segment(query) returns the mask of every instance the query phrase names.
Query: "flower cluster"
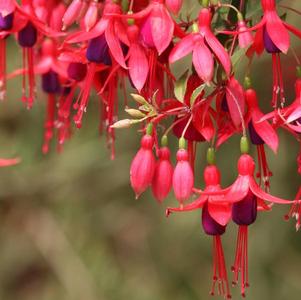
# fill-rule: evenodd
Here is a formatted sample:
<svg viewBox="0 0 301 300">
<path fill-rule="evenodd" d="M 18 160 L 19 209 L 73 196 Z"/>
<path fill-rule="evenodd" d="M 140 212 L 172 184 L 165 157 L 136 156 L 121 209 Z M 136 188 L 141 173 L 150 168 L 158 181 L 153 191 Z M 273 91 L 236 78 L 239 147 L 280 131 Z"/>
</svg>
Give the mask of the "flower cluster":
<svg viewBox="0 0 301 300">
<path fill-rule="evenodd" d="M 74 126 L 79 128 L 88 109 L 91 93 L 95 92 L 100 108 L 100 132 L 105 132 L 112 159 L 115 157 L 115 130 L 138 124 L 143 132 L 140 148 L 132 162 L 130 172 L 131 185 L 137 198 L 150 186 L 156 200 L 162 203 L 172 189 L 180 207 L 167 209 L 167 214 L 202 209 L 202 225 L 205 233 L 213 237 L 213 283 L 211 293 L 217 292 L 226 298 L 231 296 L 221 239 L 231 219 L 238 227 L 237 247 L 233 266 L 234 284 L 239 282 L 243 297 L 248 286 L 248 227 L 256 221 L 257 211 L 271 211 L 273 204 L 289 204 L 291 208 L 287 216 L 297 218 L 296 228 L 300 227 L 301 208 L 300 204 L 301 186 L 295 200 L 289 201 L 270 195 L 270 179 L 272 175 L 265 150 L 268 146 L 276 154 L 279 143 L 279 131 L 284 128 L 300 145 L 300 153 L 296 154 L 297 170 L 301 175 L 301 68 L 298 57 L 290 44 L 290 32 L 301 39 L 301 31 L 285 21 L 285 16 L 279 15 L 275 0 L 261 0 L 261 11 L 259 15 L 250 14 L 251 5 L 248 0 L 232 1 L 203 0 L 194 2 L 197 14 L 184 17 L 181 13 L 184 0 L 72 0 L 68 1 L 56 0 L 0 0 L 0 99 L 6 98 L 6 81 L 16 76 L 22 76 L 22 101 L 29 110 L 35 103 L 37 75 L 41 77 L 41 88 L 47 96 L 47 110 L 45 119 L 43 152 L 48 153 L 52 139 L 57 138 L 57 150 L 62 150 L 65 141 L 71 137 Z M 215 163 L 215 154 L 226 141 L 234 135 L 241 135 L 241 155 L 238 160 L 238 176 L 232 185 L 224 189 L 220 185 L 220 173 Z M 261 102 L 251 82 L 252 64 L 264 51 L 271 56 L 273 80 L 271 95 L 271 112 L 266 114 L 261 111 Z M 296 59 L 295 100 L 289 104 L 286 100 L 281 62 L 281 57 L 291 51 Z M 14 37 L 22 51 L 23 67 L 7 74 L 6 65 L 6 45 L 8 38 Z M 208 145 L 207 160 L 208 164 L 204 171 L 205 190 L 196 188 L 194 178 L 196 163 L 197 145 L 201 143 Z M 173 168 L 168 142 L 171 134 L 179 140 L 179 148 L 176 154 L 176 164 Z M 191 63 L 189 68 L 176 78 L 173 66 L 185 60 Z M 242 58 L 248 62 L 245 69 L 243 83 L 238 82 L 237 70 Z M 257 168 L 254 159 L 249 153 L 249 140 L 257 150 Z M 129 118 L 119 119 L 119 108 L 123 106 Z M 133 106 L 129 107 L 127 90 L 132 90 Z M 197 200 L 187 203 L 190 199 L 197 195 Z"/>
</svg>

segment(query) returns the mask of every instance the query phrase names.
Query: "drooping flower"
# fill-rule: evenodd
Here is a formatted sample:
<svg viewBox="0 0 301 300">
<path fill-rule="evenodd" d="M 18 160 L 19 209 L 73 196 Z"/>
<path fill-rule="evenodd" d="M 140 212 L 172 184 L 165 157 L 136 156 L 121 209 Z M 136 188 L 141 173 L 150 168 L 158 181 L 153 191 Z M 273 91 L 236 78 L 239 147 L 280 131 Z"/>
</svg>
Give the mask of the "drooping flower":
<svg viewBox="0 0 301 300">
<path fill-rule="evenodd" d="M 124 54 L 122 48 L 121 43 L 128 45 L 128 40 L 125 27 L 120 18 L 121 13 L 122 13 L 120 5 L 116 3 L 112 0 L 106 0 L 102 17 L 92 29 L 88 32 L 84 31 L 74 33 L 66 39 L 66 43 L 76 43 L 80 42 L 89 41 L 90 43 L 88 47 L 88 53 L 94 53 L 98 52 L 102 47 L 97 48 L 97 44 L 105 42 L 112 56 L 120 66 L 126 69 Z M 99 62 L 98 56 L 97 59 L 93 59 L 87 58 L 91 61 L 100 63 Z M 104 40 L 103 42 L 100 42 L 99 39 Z"/>
<path fill-rule="evenodd" d="M 227 52 L 214 35 L 211 30 L 211 13 L 209 9 L 203 8 L 199 14 L 198 25 L 194 23 L 193 32 L 182 39 L 175 47 L 172 51 L 169 57 L 170 64 L 179 60 L 192 52 L 193 54 L 193 64 L 199 76 L 204 82 L 209 83 L 213 77 L 214 67 L 214 55 L 223 67 L 227 75 L 230 76 L 231 66 L 231 62 Z"/>
<path fill-rule="evenodd" d="M 231 218 L 231 210 L 232 204 L 225 201 L 224 195 L 210 195 L 210 193 L 221 191 L 220 182 L 220 173 L 217 167 L 213 164 L 206 166 L 204 172 L 205 190 L 203 191 L 209 194 L 201 194 L 199 198 L 191 203 L 177 208 L 167 208 L 166 212 L 167 216 L 173 212 L 179 212 L 190 211 L 198 209 L 202 209 L 202 225 L 204 232 L 208 235 L 213 237 L 213 281 L 211 291 L 211 295 L 214 295 L 217 288 L 219 294 L 230 300 L 231 297 L 227 273 L 223 249 L 221 239 L 221 235 L 225 234 L 226 226 Z M 211 147 L 208 152 L 213 150 Z"/>
<path fill-rule="evenodd" d="M 260 121 L 264 115 L 261 111 L 258 105 L 257 95 L 255 89 L 250 88 L 245 91 L 245 96 L 248 107 L 248 114 L 246 118 L 247 119 L 246 123 L 249 129 L 250 139 L 253 144 L 257 146 L 258 159 L 259 171 L 259 175 L 260 181 L 262 180 L 265 188 L 268 191 L 270 187 L 269 177 L 272 175 L 269 169 L 265 152 L 264 144 L 267 144 L 276 154 L 278 147 L 279 141 L 277 133 L 271 125 L 266 121 Z"/>
<path fill-rule="evenodd" d="M 252 157 L 246 153 L 248 148 L 246 139 L 243 137 L 241 141 L 242 153 L 238 161 L 238 177 L 225 194 L 224 198 L 230 203 L 233 203 L 232 210 L 232 219 L 239 227 L 234 265 L 233 265 L 232 270 L 234 274 L 234 283 L 237 284 L 241 275 L 241 294 L 245 296 L 245 289 L 249 286 L 248 275 L 248 226 L 255 222 L 257 214 L 257 210 L 270 210 L 270 206 L 265 203 L 264 201 L 281 204 L 291 204 L 292 201 L 281 199 L 265 192 L 259 187 L 254 178 L 255 163 Z"/>
</svg>

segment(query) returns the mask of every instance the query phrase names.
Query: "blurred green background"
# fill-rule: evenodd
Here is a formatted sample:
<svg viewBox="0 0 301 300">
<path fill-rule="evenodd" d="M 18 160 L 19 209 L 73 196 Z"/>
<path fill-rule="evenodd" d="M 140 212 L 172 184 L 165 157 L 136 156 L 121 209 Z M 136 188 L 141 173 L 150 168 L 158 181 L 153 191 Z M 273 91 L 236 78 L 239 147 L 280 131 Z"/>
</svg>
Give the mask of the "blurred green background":
<svg viewBox="0 0 301 300">
<path fill-rule="evenodd" d="M 81 130 L 75 130 L 72 139 L 66 143 L 63 153 L 57 154 L 54 149 L 46 156 L 41 153 L 46 96 L 40 93 L 34 108 L 29 112 L 20 101 L 21 87 L 20 80 L 9 81 L 7 100 L 0 106 L 0 157 L 21 156 L 21 165 L 0 170 L 0 299 L 11 300 L 118 300 L 122 299 L 141 300 L 191 300 L 210 299 L 209 292 L 211 281 L 211 238 L 204 235 L 200 225 L 200 212 L 173 215 L 167 220 L 164 214 L 165 207 L 178 205 L 172 194 L 160 207 L 153 198 L 149 190 L 136 202 L 129 184 L 129 166 L 139 144 L 140 136 L 135 128 L 117 131 L 116 161 L 109 161 L 110 154 L 105 145 L 105 138 L 98 137 L 98 106 L 94 98 L 90 103 Z M 294 221 L 285 222 L 283 217 L 288 207 L 274 207 L 272 212 L 260 214 L 257 221 L 250 229 L 250 288 L 247 292 L 248 299 L 300 299 L 301 289 L 301 234 L 295 232 Z M 293 198 L 300 184 L 300 177 L 296 172 L 296 160 L 298 145 L 294 139 L 280 130 L 281 141 L 278 156 L 268 151 L 270 164 L 274 175 L 272 179 L 272 193 L 289 199 Z M 271 61 L 269 55 L 264 55 L 254 63 L 252 79 L 262 103 L 269 105 L 271 92 Z M 238 139 L 234 138 L 220 149 L 217 156 L 218 165 L 221 169 L 223 185 L 231 184 L 236 177 L 236 162 L 239 154 Z M 289 103 L 294 97 L 295 63 L 291 54 L 282 57 L 285 74 L 286 95 Z M 228 268 L 230 268 L 234 255 L 237 228 L 231 224 L 223 238 Z M 21 66 L 21 51 L 16 47 L 14 39 L 9 39 L 9 71 Z M 202 186 L 201 177 L 207 145 L 203 144 L 198 149 L 197 185 Z M 300 17 L 288 12 L 288 21 L 301 28 Z M 297 9 L 301 9 L 301 1 L 285 1 Z M 239 288 L 234 288 L 233 299 L 239 299 Z M 301 42 L 293 39 L 299 54 Z M 197 1 L 185 1 L 189 8 Z M 178 71 L 184 67 L 177 64 Z"/>
</svg>

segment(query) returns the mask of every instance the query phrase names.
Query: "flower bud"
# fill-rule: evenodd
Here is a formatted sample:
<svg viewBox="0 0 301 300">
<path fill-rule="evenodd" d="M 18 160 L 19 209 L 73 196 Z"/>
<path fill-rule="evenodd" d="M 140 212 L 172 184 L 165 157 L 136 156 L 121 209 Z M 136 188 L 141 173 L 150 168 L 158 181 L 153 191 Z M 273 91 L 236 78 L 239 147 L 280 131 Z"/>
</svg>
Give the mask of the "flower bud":
<svg viewBox="0 0 301 300">
<path fill-rule="evenodd" d="M 83 1 L 81 0 L 73 0 L 71 4 L 68 7 L 63 17 L 63 30 L 64 30 L 74 22 L 76 22 L 75 21 L 81 10 L 83 3 Z"/>
<path fill-rule="evenodd" d="M 131 165 L 130 170 L 130 177 L 131 185 L 136 195 L 137 199 L 141 193 L 143 193 L 152 182 L 154 174 L 155 166 L 156 162 L 152 150 L 154 144 L 154 140 L 151 135 L 145 134 L 141 141 L 141 147 L 134 158 Z"/>
<path fill-rule="evenodd" d="M 194 177 L 192 169 L 188 160 L 188 154 L 187 150 L 183 149 L 179 149 L 177 153 L 177 164 L 174 171 L 173 176 L 173 189 L 177 200 L 181 203 L 182 205 L 185 200 L 189 199 L 190 195 L 191 195 L 194 182 Z"/>
<path fill-rule="evenodd" d="M 242 20 L 238 22 L 238 33 L 239 31 L 238 39 L 240 48 L 245 48 L 251 45 L 253 41 L 253 39 L 252 35 L 249 31 L 245 31 L 247 30 L 247 25 L 246 27 L 245 21 Z"/>
<path fill-rule="evenodd" d="M 98 3 L 99 2 L 95 1 L 90 2 L 90 3 L 84 18 L 84 23 L 86 31 L 88 31 L 96 24 L 98 16 Z"/>
<path fill-rule="evenodd" d="M 154 175 L 152 183 L 152 191 L 154 196 L 160 203 L 166 198 L 170 191 L 172 185 L 173 169 L 172 165 L 170 161 L 170 150 L 166 147 L 162 147 L 159 151 L 159 160 L 156 164 Z"/>
</svg>

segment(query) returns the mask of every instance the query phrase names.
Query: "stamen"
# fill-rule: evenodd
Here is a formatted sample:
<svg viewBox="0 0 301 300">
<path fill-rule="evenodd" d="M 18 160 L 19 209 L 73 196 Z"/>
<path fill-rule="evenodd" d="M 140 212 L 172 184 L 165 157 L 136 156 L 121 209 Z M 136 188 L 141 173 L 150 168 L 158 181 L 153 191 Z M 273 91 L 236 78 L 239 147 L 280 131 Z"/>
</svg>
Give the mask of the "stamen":
<svg viewBox="0 0 301 300">
<path fill-rule="evenodd" d="M 248 226 L 244 225 L 240 225 L 239 227 L 237 240 L 236 251 L 235 255 L 234 264 L 231 268 L 232 272 L 233 272 L 234 278 L 232 282 L 233 286 L 237 284 L 239 281 L 239 276 L 240 278 L 240 282 L 241 294 L 244 298 L 246 296 L 245 291 L 249 286 L 248 267 Z"/>
<path fill-rule="evenodd" d="M 257 145 L 258 165 L 258 176 L 260 179 L 259 184 L 260 186 L 263 182 L 264 188 L 265 192 L 269 192 L 270 188 L 270 178 L 272 175 L 272 173 L 269 168 L 267 161 L 264 145 Z"/>
<path fill-rule="evenodd" d="M 218 294 L 222 296 L 227 299 L 231 299 L 231 295 L 229 285 L 226 267 L 225 265 L 225 261 L 223 249 L 220 235 L 217 235 L 213 237 L 213 270 L 212 287 L 210 293 L 212 296 L 215 294 L 216 284 L 217 286 Z"/>
<path fill-rule="evenodd" d="M 94 63 L 90 63 L 88 67 L 88 70 L 86 78 L 80 95 L 79 95 L 77 103 L 76 102 L 73 109 L 77 109 L 77 113 L 74 117 L 74 120 L 77 128 L 81 128 L 82 124 L 82 119 L 83 115 L 86 110 L 88 104 L 90 92 L 94 78 L 95 73 L 96 69 L 96 64 Z"/>
<path fill-rule="evenodd" d="M 49 144 L 52 138 L 53 138 L 53 134 L 55 119 L 56 101 L 55 94 L 50 93 L 48 94 L 47 107 L 47 114 L 46 119 L 44 125 L 45 130 L 44 137 L 44 143 L 42 147 L 42 151 L 44 154 L 48 153 L 49 149 Z"/>
<path fill-rule="evenodd" d="M 0 38 L 0 99 L 1 101 L 4 100 L 6 92 L 6 42 L 5 38 Z"/>
</svg>

